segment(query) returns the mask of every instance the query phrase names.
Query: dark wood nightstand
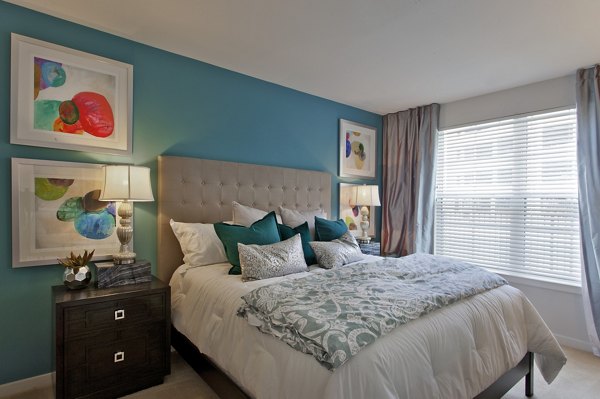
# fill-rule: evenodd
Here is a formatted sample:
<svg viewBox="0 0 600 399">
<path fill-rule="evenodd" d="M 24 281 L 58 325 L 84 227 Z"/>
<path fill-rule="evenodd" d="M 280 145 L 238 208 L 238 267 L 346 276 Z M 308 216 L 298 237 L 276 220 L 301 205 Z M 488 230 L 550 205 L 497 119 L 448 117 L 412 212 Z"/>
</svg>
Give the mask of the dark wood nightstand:
<svg viewBox="0 0 600 399">
<path fill-rule="evenodd" d="M 371 241 L 368 243 L 359 243 L 360 248 L 363 254 L 374 255 L 380 256 L 381 253 L 380 248 L 380 242 L 377 242 Z"/>
<path fill-rule="evenodd" d="M 152 282 L 105 289 L 89 287 L 79 291 L 68 290 L 63 286 L 52 286 L 54 303 L 56 382 L 56 398 L 106 398 L 120 396 L 162 383 L 165 375 L 170 374 L 170 287 L 154 277 Z"/>
</svg>

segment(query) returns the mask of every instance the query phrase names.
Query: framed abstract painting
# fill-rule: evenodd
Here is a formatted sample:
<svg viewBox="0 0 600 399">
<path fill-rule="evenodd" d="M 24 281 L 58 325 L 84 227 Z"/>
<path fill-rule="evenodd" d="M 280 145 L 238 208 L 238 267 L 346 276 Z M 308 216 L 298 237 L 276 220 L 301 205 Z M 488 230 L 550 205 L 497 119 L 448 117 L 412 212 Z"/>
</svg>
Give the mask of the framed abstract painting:
<svg viewBox="0 0 600 399">
<path fill-rule="evenodd" d="M 352 235 L 356 236 L 360 236 L 362 233 L 360 225 L 362 218 L 360 211 L 360 206 L 353 204 L 353 200 L 356 196 L 356 190 L 353 195 L 352 190 L 361 185 L 356 184 L 340 183 L 339 194 L 340 199 L 339 206 L 339 218 L 344 221 Z M 371 215 L 374 215 L 373 208 L 372 206 L 367 206 L 369 213 L 369 219 L 370 223 L 368 231 L 369 236 L 375 236 L 375 222 Z"/>
<path fill-rule="evenodd" d="M 340 118 L 340 177 L 376 178 L 376 128 L 349 121 Z"/>
<path fill-rule="evenodd" d="M 132 155 L 132 103 L 133 69 L 131 65 L 12 33 L 11 38 L 11 98 L 10 143 L 16 144 L 122 155 Z"/>
<path fill-rule="evenodd" d="M 116 234 L 116 226 L 120 219 L 116 214 L 116 203 L 98 201 L 103 180 L 100 164 L 78 163 L 12 158 L 12 218 L 13 268 L 28 266 L 56 264 L 59 257 L 65 257 L 72 251 L 76 253 L 95 250 L 94 260 L 109 259 L 119 247 L 120 243 Z"/>
</svg>

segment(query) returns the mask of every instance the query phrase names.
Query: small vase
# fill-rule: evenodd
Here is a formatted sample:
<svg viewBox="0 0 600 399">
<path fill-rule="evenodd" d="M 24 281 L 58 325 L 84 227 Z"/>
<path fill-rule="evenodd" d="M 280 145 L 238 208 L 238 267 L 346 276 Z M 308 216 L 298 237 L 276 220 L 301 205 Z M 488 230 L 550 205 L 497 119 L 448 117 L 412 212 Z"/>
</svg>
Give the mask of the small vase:
<svg viewBox="0 0 600 399">
<path fill-rule="evenodd" d="M 65 267 L 63 276 L 63 280 L 66 287 L 73 290 L 78 289 L 82 289 L 86 287 L 90 283 L 91 279 L 91 272 L 89 267 L 86 265 L 79 267 Z"/>
</svg>

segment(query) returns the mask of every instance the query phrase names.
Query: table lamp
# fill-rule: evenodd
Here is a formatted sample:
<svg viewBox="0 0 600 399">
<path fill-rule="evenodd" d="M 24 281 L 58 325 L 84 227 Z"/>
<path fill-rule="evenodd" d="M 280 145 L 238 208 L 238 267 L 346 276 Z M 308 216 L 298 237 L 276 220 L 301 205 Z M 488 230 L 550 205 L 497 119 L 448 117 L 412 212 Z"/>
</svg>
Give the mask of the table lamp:
<svg viewBox="0 0 600 399">
<path fill-rule="evenodd" d="M 352 199 L 353 199 L 354 204 L 361 207 L 360 211 L 362 218 L 360 225 L 362 232 L 361 236 L 357 237 L 358 241 L 365 243 L 369 243 L 371 239 L 368 235 L 368 230 L 370 225 L 369 218 L 369 210 L 368 206 L 381 206 L 379 195 L 379 190 L 377 185 L 360 185 L 356 187 L 356 192 Z"/>
<path fill-rule="evenodd" d="M 133 210 L 132 202 L 143 202 L 154 201 L 150 178 L 150 169 L 147 167 L 128 165 L 104 165 L 102 168 L 104 179 L 104 185 L 99 200 L 102 201 L 117 201 L 121 202 L 117 212 L 120 218 L 120 224 L 117 229 L 117 235 L 121 245 L 118 253 L 113 255 L 113 260 L 114 264 L 131 264 L 135 262 L 136 258 L 136 254 L 129 249 L 129 244 L 133 236 L 133 227 L 131 221 Z"/>
</svg>

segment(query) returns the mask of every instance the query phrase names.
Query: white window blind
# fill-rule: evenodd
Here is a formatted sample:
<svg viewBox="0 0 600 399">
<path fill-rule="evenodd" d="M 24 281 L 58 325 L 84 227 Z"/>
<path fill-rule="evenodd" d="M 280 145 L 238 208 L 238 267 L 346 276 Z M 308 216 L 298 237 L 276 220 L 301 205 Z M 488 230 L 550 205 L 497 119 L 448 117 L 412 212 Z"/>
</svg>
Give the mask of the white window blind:
<svg viewBox="0 0 600 399">
<path fill-rule="evenodd" d="M 499 272 L 571 284 L 580 284 L 580 250 L 576 150 L 576 109 L 568 109 L 439 131 L 435 213 L 435 253 L 460 258 Z"/>
</svg>

